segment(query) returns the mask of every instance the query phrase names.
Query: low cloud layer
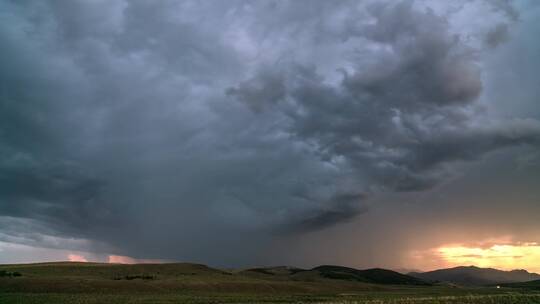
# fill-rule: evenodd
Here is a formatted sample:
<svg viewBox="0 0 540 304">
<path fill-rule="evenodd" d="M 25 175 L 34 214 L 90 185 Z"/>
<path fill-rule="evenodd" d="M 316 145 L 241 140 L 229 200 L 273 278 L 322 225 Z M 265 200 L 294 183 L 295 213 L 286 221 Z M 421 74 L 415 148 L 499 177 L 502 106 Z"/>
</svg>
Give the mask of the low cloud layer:
<svg viewBox="0 0 540 304">
<path fill-rule="evenodd" d="M 274 249 L 276 239 L 305 235 L 355 220 L 361 214 L 368 216 L 374 196 L 425 192 L 459 175 L 463 168 L 495 152 L 520 147 L 536 152 L 540 143 L 540 121 L 534 116 L 496 115 L 496 104 L 485 99 L 485 57 L 506 44 L 521 16 L 513 4 L 506 1 L 479 1 L 448 4 L 426 1 L 305 2 L 187 1 L 86 1 L 28 2 L 2 1 L 0 5 L 1 39 L 0 76 L 0 241 L 151 259 L 191 260 L 223 264 L 257 263 L 262 252 Z M 467 19 L 471 14 L 482 14 L 483 22 Z"/>
</svg>

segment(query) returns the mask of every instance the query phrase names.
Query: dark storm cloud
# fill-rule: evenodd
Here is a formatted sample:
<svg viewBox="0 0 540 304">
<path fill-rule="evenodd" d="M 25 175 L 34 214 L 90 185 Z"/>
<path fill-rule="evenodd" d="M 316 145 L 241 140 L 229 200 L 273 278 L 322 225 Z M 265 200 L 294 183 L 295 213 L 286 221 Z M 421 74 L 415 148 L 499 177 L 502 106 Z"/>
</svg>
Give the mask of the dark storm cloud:
<svg viewBox="0 0 540 304">
<path fill-rule="evenodd" d="M 234 263 L 256 258 L 276 235 L 313 231 L 345 222 L 366 211 L 370 197 L 379 193 L 427 190 L 453 174 L 455 163 L 480 159 L 489 152 L 518 145 L 538 145 L 539 121 L 522 118 L 502 120 L 491 116 L 478 102 L 483 86 L 478 55 L 485 51 L 454 32 L 447 17 L 413 2 L 388 3 L 345 1 L 334 4 L 323 1 L 232 2 L 146 1 L 100 1 L 6 2 L 1 3 L 0 110 L 0 211 L 3 235 L 22 235 L 17 241 L 37 245 L 34 234 L 73 237 L 101 244 L 100 250 L 139 257 L 178 259 Z M 498 24 L 509 24 L 515 20 L 513 8 L 503 1 L 488 2 Z M 492 46 L 502 43 L 505 29 L 489 24 L 495 30 L 479 39 Z M 26 220 L 48 229 L 25 228 L 7 229 L 15 220 Z M 64 245 L 75 250 L 79 243 Z M 212 248 L 224 248 L 218 255 Z"/>
<path fill-rule="evenodd" d="M 276 103 L 284 98 L 286 93 L 286 86 L 283 77 L 278 73 L 270 68 L 261 70 L 257 76 L 240 84 L 238 88 L 229 88 L 226 92 L 228 95 L 237 97 L 254 111 L 258 112 L 262 111 L 265 105 Z"/>
<path fill-rule="evenodd" d="M 445 163 L 477 159 L 486 153 L 503 147 L 520 144 L 538 144 L 540 126 L 537 121 L 491 122 L 476 111 L 474 104 L 482 89 L 480 73 L 473 51 L 457 36 L 450 33 L 446 19 L 429 11 L 423 12 L 415 10 L 409 1 L 394 5 L 380 5 L 369 7 L 376 22 L 354 30 L 354 34 L 367 38 L 380 48 L 370 58 L 368 65 L 358 65 L 352 72 L 344 71 L 343 80 L 336 85 L 328 85 L 325 80 L 314 68 L 293 68 L 283 72 L 281 78 L 274 76 L 266 81 L 267 70 L 229 91 L 251 107 L 263 108 L 265 103 L 283 103 L 281 109 L 292 121 L 289 131 L 302 140 L 312 143 L 316 150 L 329 160 L 341 157 L 358 170 L 357 175 L 367 174 L 373 181 L 372 187 L 401 191 L 417 191 L 433 187 L 446 173 Z M 280 86 L 280 97 L 273 99 L 265 91 Z M 282 88 L 287 87 L 286 98 Z"/>
<path fill-rule="evenodd" d="M 485 38 L 485 43 L 489 45 L 490 46 L 495 47 L 502 43 L 503 43 L 507 40 L 509 35 L 508 30 L 509 32 L 508 25 L 506 24 L 499 24 L 489 32 L 488 33 Z"/>
<path fill-rule="evenodd" d="M 326 203 L 325 209 L 318 210 L 312 214 L 305 214 L 299 220 L 295 221 L 283 230 L 288 233 L 292 231 L 297 232 L 305 232 L 319 229 L 322 227 L 330 226 L 340 222 L 345 222 L 352 219 L 360 213 L 367 210 L 361 207 L 362 200 L 366 199 L 365 195 L 361 194 L 341 194 L 334 197 Z"/>
</svg>

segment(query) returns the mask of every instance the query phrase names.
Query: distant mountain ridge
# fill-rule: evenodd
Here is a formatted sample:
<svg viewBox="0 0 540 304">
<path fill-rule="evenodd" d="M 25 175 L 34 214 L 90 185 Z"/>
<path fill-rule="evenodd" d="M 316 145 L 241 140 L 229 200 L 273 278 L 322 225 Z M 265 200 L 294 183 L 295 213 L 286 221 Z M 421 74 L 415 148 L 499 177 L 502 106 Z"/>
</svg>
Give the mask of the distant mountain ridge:
<svg viewBox="0 0 540 304">
<path fill-rule="evenodd" d="M 331 265 L 322 265 L 309 269 L 305 269 L 283 266 L 273 267 L 253 268 L 242 271 L 243 273 L 257 275 L 276 276 L 299 281 L 306 280 L 310 281 L 313 280 L 327 279 L 347 281 L 353 281 L 374 284 L 401 285 L 432 285 L 420 279 L 404 274 L 399 273 L 395 271 L 385 269 L 377 268 L 362 270 L 348 267 Z"/>
<path fill-rule="evenodd" d="M 540 274 L 535 273 L 531 273 L 525 270 L 516 270 L 506 271 L 490 268 L 481 268 L 474 266 L 460 266 L 455 268 L 442 269 L 426 272 L 414 272 L 408 273 L 408 275 L 430 282 L 445 282 L 462 285 L 471 286 L 479 286 L 525 282 L 536 280 L 540 280 Z"/>
</svg>

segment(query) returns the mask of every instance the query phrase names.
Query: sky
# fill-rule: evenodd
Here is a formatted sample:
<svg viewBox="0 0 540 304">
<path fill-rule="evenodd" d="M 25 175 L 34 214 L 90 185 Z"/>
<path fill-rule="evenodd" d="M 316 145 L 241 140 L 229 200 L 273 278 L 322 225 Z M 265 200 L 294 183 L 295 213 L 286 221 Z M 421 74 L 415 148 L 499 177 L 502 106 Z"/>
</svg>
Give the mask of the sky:
<svg viewBox="0 0 540 304">
<path fill-rule="evenodd" d="M 322 264 L 337 264 L 360 268 L 381 267 L 394 269 L 425 270 L 463 265 L 540 271 L 540 31 L 540 2 L 532 0 L 300 1 L 142 1 L 112 0 L 76 1 L 0 1 L 0 264 L 64 260 L 121 263 L 179 261 L 203 263 L 217 267 L 239 267 L 271 265 L 310 267 Z"/>
</svg>

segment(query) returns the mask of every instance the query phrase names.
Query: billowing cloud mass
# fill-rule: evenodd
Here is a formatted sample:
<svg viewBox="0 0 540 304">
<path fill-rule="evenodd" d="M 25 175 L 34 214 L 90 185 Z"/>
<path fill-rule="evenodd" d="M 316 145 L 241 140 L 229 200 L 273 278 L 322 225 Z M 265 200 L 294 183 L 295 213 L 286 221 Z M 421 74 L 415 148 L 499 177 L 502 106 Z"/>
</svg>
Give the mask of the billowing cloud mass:
<svg viewBox="0 0 540 304">
<path fill-rule="evenodd" d="M 536 97 L 514 92 L 510 87 L 522 85 L 525 92 L 535 92 L 535 82 L 521 82 L 519 74 L 538 75 L 539 53 L 529 52 L 528 64 L 515 63 L 514 75 L 495 57 L 514 58 L 525 41 L 529 41 L 540 10 L 535 2 L 488 1 L 335 1 L 78 1 L 24 2 L 0 1 L 0 242 L 89 253 L 118 261 L 149 259 L 184 260 L 226 265 L 295 261 L 312 247 L 291 241 L 298 238 L 324 244 L 335 232 L 342 245 L 354 240 L 368 247 L 376 243 L 371 237 L 402 230 L 394 225 L 369 229 L 349 227 L 357 223 L 393 221 L 397 215 L 380 209 L 397 210 L 404 202 L 417 201 L 417 218 L 402 214 L 412 222 L 424 221 L 428 211 L 442 215 L 453 203 L 451 190 L 443 185 L 464 183 L 472 167 L 479 168 L 482 182 L 491 185 L 490 157 L 499 157 L 504 162 L 518 162 L 527 181 L 535 181 L 540 142 L 540 123 Z M 513 202 L 516 212 L 526 213 L 533 198 Z M 488 207 L 493 193 L 488 193 L 475 204 Z M 328 260 L 325 256 L 309 253 L 309 263 Z M 363 263 L 340 255 L 336 261 L 358 265 Z M 367 263 L 386 264 L 386 260 L 372 260 L 365 254 Z M 86 260 L 86 256 L 72 254 L 68 259 Z M 507 108 L 518 99 L 514 112 Z"/>
</svg>

